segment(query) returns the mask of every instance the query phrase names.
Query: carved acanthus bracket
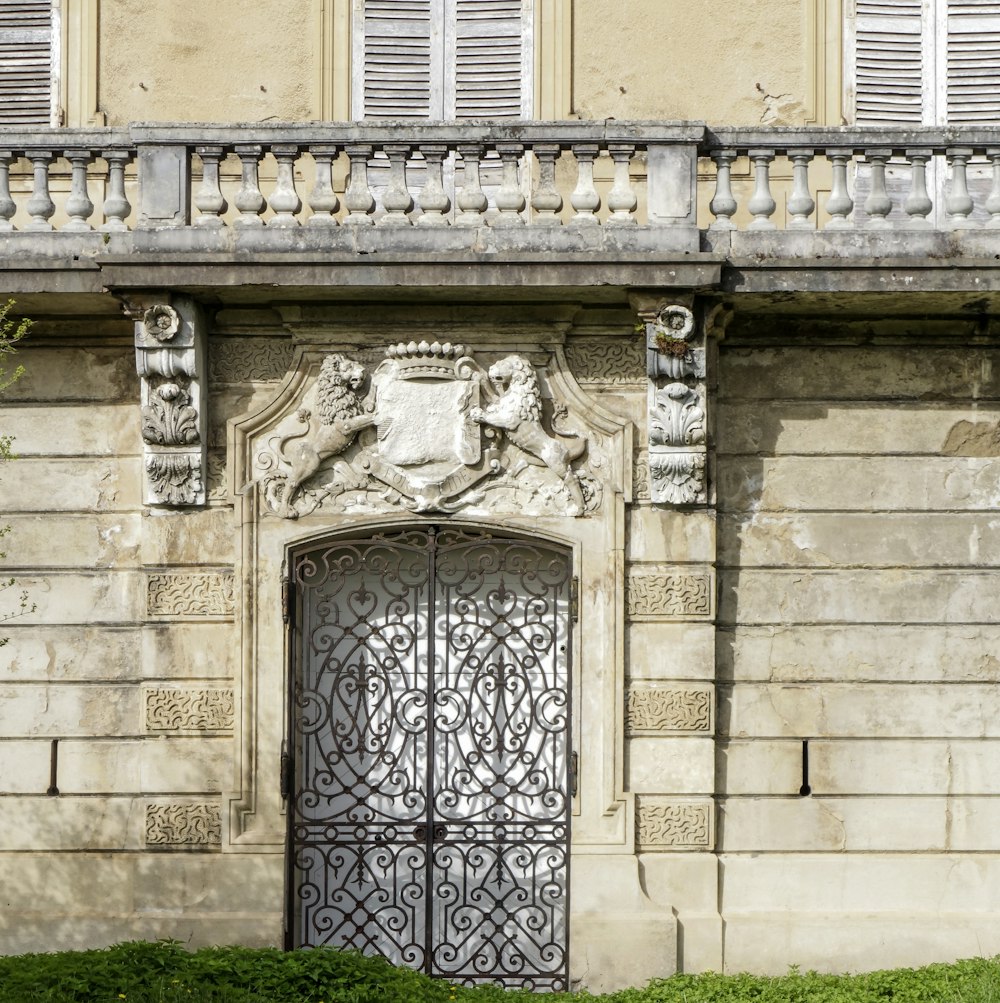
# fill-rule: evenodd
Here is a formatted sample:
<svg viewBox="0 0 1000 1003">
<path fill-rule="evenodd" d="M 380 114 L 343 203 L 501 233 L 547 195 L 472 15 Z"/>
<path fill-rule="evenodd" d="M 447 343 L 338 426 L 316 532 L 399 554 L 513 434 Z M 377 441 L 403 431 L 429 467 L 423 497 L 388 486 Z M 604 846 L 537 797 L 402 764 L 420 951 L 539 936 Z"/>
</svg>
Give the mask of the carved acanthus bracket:
<svg viewBox="0 0 1000 1003">
<path fill-rule="evenodd" d="M 652 503 L 662 505 L 691 505 L 707 503 L 706 345 L 704 333 L 699 327 L 692 309 L 683 304 L 635 302 L 645 332 L 648 376 L 648 403 L 649 482 Z"/>
<path fill-rule="evenodd" d="M 487 371 L 459 344 L 414 342 L 388 347 L 384 361 L 371 373 L 359 362 L 337 352 L 324 357 L 315 385 L 305 394 L 292 426 L 282 425 L 255 457 L 255 474 L 269 508 L 282 518 L 297 518 L 322 506 L 355 511 L 396 505 L 419 512 L 451 512 L 472 507 L 579 516 L 600 506 L 602 487 L 583 465 L 602 462 L 592 451 L 592 441 L 574 429 L 563 427 L 566 408 L 543 397 L 538 371 L 526 356 L 508 355 L 494 362 Z"/>
<path fill-rule="evenodd" d="M 206 333 L 202 314 L 196 303 L 187 297 L 175 296 L 166 302 L 158 295 L 130 297 L 126 306 L 134 320 L 137 373 L 141 379 L 141 415 L 145 470 L 144 503 L 150 505 L 179 506 L 203 505 L 205 501 L 206 441 L 207 421 L 204 390 Z"/>
</svg>

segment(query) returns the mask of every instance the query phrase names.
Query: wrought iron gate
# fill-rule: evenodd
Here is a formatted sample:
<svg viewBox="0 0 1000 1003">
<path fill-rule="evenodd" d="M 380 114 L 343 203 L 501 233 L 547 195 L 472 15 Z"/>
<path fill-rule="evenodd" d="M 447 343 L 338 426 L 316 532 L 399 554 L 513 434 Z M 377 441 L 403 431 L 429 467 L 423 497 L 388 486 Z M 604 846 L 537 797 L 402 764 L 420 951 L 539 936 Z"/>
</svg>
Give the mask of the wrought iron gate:
<svg viewBox="0 0 1000 1003">
<path fill-rule="evenodd" d="M 425 526 L 335 543 L 297 555 L 292 565 L 295 596 L 295 660 L 290 728 L 292 740 L 288 914 L 292 945 L 330 944 L 360 949 L 459 983 L 489 982 L 540 989 L 566 988 L 570 798 L 570 619 L 571 565 L 568 553 L 543 543 Z"/>
</svg>

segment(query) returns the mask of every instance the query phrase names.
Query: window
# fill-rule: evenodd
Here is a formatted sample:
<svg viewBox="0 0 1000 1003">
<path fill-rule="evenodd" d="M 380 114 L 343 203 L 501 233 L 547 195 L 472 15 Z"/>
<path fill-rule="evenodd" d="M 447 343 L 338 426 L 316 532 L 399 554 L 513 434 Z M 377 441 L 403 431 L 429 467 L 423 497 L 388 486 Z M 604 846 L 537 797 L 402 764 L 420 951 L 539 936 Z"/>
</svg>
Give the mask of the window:
<svg viewBox="0 0 1000 1003">
<path fill-rule="evenodd" d="M 353 26 L 353 82 L 352 111 L 354 119 L 394 119 L 461 120 L 485 118 L 530 118 L 533 113 L 533 0 L 364 0 L 356 5 Z"/>
<path fill-rule="evenodd" d="M 0 125 L 28 127 L 56 124 L 58 120 L 56 88 L 59 37 L 57 11 L 51 0 L 5 0 L 0 7 Z"/>
<path fill-rule="evenodd" d="M 853 109 L 857 125 L 996 125 L 1000 120 L 1000 0 L 856 0 L 853 36 L 848 31 L 849 67 L 853 68 Z"/>
</svg>

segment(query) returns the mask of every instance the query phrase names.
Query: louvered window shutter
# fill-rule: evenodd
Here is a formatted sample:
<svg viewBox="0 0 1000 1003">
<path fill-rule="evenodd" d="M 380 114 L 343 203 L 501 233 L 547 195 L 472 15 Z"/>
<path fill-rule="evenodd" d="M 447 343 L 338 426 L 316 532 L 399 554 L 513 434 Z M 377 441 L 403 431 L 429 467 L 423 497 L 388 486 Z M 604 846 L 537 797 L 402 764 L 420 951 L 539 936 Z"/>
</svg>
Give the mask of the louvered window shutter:
<svg viewBox="0 0 1000 1003">
<path fill-rule="evenodd" d="M 431 119 L 442 117 L 442 0 L 365 0 L 361 15 L 356 21 L 354 82 L 355 86 L 354 114 L 356 118 Z"/>
<path fill-rule="evenodd" d="M 855 120 L 857 125 L 920 125 L 923 121 L 924 97 L 924 55 L 922 5 L 921 0 L 857 0 L 855 19 Z"/>
<path fill-rule="evenodd" d="M 946 49 L 947 59 L 946 111 L 948 125 L 1000 125 L 1000 3 L 995 0 L 948 0 Z"/>
<path fill-rule="evenodd" d="M 522 0 L 454 0 L 454 88 L 453 105 L 446 99 L 446 113 L 459 120 L 481 118 L 530 118 L 528 78 L 530 67 L 525 64 L 525 58 L 530 52 L 531 17 Z"/>
<path fill-rule="evenodd" d="M 0 5 L 0 125 L 15 126 L 46 126 L 51 125 L 53 26 L 51 0 L 4 0 Z"/>
</svg>

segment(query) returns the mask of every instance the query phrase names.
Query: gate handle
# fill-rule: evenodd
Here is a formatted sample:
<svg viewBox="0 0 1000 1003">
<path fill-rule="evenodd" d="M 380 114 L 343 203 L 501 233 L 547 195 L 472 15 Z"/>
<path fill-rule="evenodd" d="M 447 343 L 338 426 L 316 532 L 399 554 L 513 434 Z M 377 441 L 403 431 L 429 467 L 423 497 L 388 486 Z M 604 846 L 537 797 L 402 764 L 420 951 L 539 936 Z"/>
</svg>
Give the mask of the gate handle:
<svg viewBox="0 0 1000 1003">
<path fill-rule="evenodd" d="M 446 825 L 434 825 L 432 829 L 432 842 L 441 842 L 446 840 L 448 834 Z M 427 836 L 427 825 L 417 825 L 413 831 L 413 837 L 415 841 L 422 842 L 426 840 Z"/>
</svg>

